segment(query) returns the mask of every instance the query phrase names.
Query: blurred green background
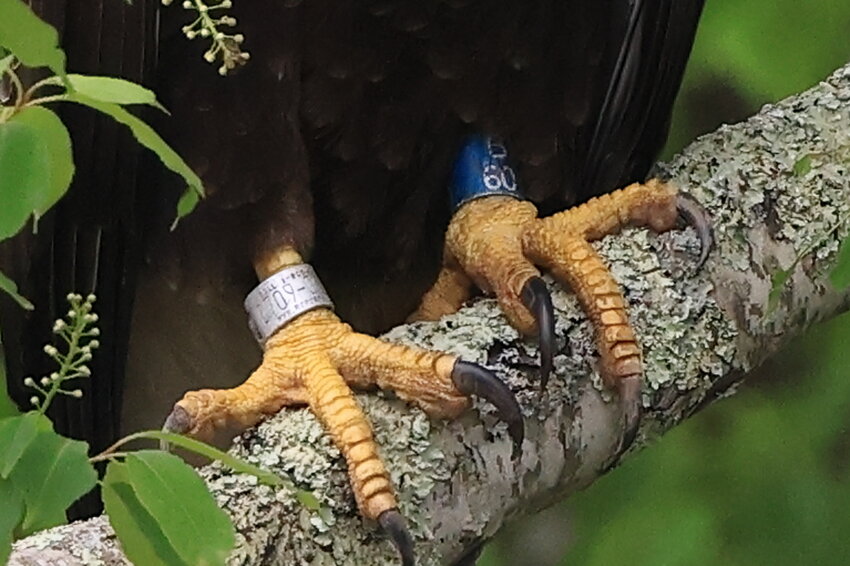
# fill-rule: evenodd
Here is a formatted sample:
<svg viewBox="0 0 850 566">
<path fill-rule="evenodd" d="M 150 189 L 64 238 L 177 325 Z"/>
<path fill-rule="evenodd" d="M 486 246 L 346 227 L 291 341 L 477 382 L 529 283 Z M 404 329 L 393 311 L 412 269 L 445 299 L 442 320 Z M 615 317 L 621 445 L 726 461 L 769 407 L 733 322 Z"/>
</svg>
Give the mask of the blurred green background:
<svg viewBox="0 0 850 566">
<path fill-rule="evenodd" d="M 478 566 L 536 565 L 605 566 L 657 566 L 850 565 L 850 313 L 813 329 L 758 371 L 734 398 L 719 403 L 679 427 L 580 494 L 504 531 L 486 548 Z M 756 112 L 761 105 L 807 89 L 850 60 L 850 0 L 708 0 L 664 155 L 671 155 L 698 135 L 715 129 L 721 122 L 736 122 Z"/>
</svg>

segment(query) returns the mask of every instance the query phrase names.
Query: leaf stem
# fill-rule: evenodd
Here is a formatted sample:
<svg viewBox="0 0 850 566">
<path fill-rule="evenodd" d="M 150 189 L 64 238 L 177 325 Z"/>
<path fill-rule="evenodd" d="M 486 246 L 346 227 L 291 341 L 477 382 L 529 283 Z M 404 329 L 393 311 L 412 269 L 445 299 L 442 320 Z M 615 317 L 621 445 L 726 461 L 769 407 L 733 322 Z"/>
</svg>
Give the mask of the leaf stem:
<svg viewBox="0 0 850 566">
<path fill-rule="evenodd" d="M 38 81 L 29 87 L 24 94 L 24 103 L 28 104 L 32 102 L 32 98 L 38 90 L 45 86 L 51 86 L 49 85 L 57 86 L 55 80 L 57 76 L 52 76 L 45 78 Z"/>
<path fill-rule="evenodd" d="M 39 105 L 43 105 L 48 103 L 57 102 L 68 101 L 69 97 L 67 93 L 63 93 L 61 94 L 53 95 L 37 98 L 27 101 L 24 105 L 24 107 L 29 107 Z"/>
<path fill-rule="evenodd" d="M 103 460 L 120 447 L 134 440 L 150 438 L 144 431 L 128 435 L 120 439 L 105 449 L 99 454 L 91 458 L 92 461 L 98 460 L 97 461 Z"/>
<path fill-rule="evenodd" d="M 88 462 L 92 464 L 103 461 L 126 457 L 130 453 L 126 452 L 121 452 L 107 453 L 103 452 L 103 453 L 97 455 L 89 458 Z"/>
</svg>

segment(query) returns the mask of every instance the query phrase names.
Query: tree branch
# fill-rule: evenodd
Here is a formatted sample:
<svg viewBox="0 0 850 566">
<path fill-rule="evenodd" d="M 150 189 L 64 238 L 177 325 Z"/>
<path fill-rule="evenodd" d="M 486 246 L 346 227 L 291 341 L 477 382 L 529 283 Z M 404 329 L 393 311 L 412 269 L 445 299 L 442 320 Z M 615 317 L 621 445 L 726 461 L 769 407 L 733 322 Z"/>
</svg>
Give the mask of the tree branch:
<svg viewBox="0 0 850 566">
<path fill-rule="evenodd" d="M 638 446 L 650 440 L 714 400 L 728 394 L 747 372 L 810 324 L 845 310 L 850 293 L 833 289 L 827 280 L 850 217 L 850 69 L 849 65 L 812 90 L 770 107 L 744 123 L 725 127 L 697 141 L 658 171 L 701 201 L 713 218 L 716 245 L 704 270 L 692 273 L 699 246 L 691 229 L 658 235 L 634 228 L 595 244 L 624 288 L 645 358 L 644 414 Z M 527 437 L 520 457 L 512 461 L 510 440 L 489 406 L 481 403 L 454 422 L 437 422 L 388 394 L 362 394 L 357 397 L 371 421 L 416 541 L 420 565 L 451 564 L 492 535 L 508 520 L 522 517 L 582 489 L 599 477 L 613 452 L 618 430 L 618 404 L 605 402 L 596 366 L 597 356 L 590 326 L 570 293 L 553 288 L 559 346 L 555 373 L 544 395 L 538 392 L 536 348 L 507 326 L 494 300 L 480 300 L 437 323 L 422 323 L 397 327 L 386 336 L 391 340 L 451 352 L 495 369 L 514 389 L 526 415 Z M 394 549 L 375 527 L 358 517 L 342 459 L 309 410 L 286 410 L 238 439 L 232 450 L 238 455 L 287 476 L 318 495 L 324 508 L 317 514 L 300 507 L 289 494 L 256 485 L 254 478 L 229 474 L 216 463 L 201 470 L 221 505 L 230 512 L 240 536 L 232 564 L 398 564 Z M 39 534 L 17 543 L 10 564 L 69 564 L 97 558 L 108 564 L 125 564 L 106 520 L 102 517 Z M 785 269 L 790 275 L 771 303 L 772 279 Z"/>
</svg>

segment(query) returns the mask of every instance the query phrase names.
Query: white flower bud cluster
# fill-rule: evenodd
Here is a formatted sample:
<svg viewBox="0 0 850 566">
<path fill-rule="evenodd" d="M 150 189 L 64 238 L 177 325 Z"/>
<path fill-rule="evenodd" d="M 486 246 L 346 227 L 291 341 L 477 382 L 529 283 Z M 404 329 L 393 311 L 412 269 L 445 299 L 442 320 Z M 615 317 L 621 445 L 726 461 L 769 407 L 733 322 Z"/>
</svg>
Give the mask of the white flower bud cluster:
<svg viewBox="0 0 850 566">
<path fill-rule="evenodd" d="M 71 293 L 65 296 L 70 306 L 65 318 L 56 320 L 53 326 L 53 332 L 67 347 L 67 352 L 62 351 L 52 344 L 45 345 L 43 351 L 58 364 L 59 369 L 37 380 L 32 377 L 26 377 L 23 382 L 25 386 L 34 390 L 39 394 L 30 398 L 31 404 L 41 412 L 46 411 L 55 394 L 61 394 L 76 398 L 82 397 L 83 393 L 82 389 L 69 390 L 63 387 L 64 382 L 72 379 L 90 377 L 92 373 L 87 363 L 92 360 L 93 352 L 101 345 L 97 337 L 101 333 L 95 325 L 99 319 L 98 315 L 92 311 L 96 298 L 92 293 L 84 297 L 79 294 Z"/>
<path fill-rule="evenodd" d="M 245 64 L 250 58 L 250 53 L 240 48 L 245 38 L 241 33 L 231 34 L 220 31 L 220 27 L 234 27 L 238 24 L 236 18 L 226 15 L 215 17 L 214 13 L 232 8 L 232 0 L 222 0 L 216 4 L 207 4 L 202 0 L 183 0 L 182 5 L 183 9 L 195 11 L 198 15 L 194 21 L 182 27 L 183 34 L 190 40 L 197 38 L 208 38 L 212 40 L 211 46 L 203 55 L 204 60 L 213 64 L 219 57 L 222 63 L 218 69 L 219 75 L 227 75 L 229 71 Z M 161 0 L 163 5 L 169 6 L 173 0 Z"/>
</svg>

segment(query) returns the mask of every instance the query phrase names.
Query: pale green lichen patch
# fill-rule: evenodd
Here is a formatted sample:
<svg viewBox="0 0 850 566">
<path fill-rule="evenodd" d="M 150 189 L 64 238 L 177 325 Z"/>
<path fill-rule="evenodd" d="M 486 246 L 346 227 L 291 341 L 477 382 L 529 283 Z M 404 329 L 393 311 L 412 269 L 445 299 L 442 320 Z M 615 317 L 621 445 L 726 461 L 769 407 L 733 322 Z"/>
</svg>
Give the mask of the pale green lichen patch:
<svg viewBox="0 0 850 566">
<path fill-rule="evenodd" d="M 15 544 L 16 550 L 10 563 L 21 565 L 59 565 L 72 564 L 80 566 L 125 566 L 130 566 L 130 562 L 124 557 L 114 533 L 105 516 L 95 518 L 57 527 L 37 533 Z"/>
<path fill-rule="evenodd" d="M 520 339 L 519 333 L 504 322 L 504 318 L 493 299 L 486 299 L 473 302 L 458 313 L 447 316 L 437 322 L 421 322 L 396 327 L 382 337 L 390 341 L 452 353 L 468 361 L 479 363 L 486 363 L 488 348 L 497 343 L 509 344 Z"/>
<path fill-rule="evenodd" d="M 292 493 L 257 485 L 254 477 L 227 475 L 218 464 L 207 467 L 204 474 L 222 504 L 241 511 L 234 519 L 242 540 L 232 563 L 255 563 L 256 553 L 266 551 L 266 544 L 274 544 L 281 556 L 302 556 L 306 552 L 330 564 L 362 564 L 367 554 L 374 557 L 375 546 L 385 547 L 388 558 L 395 555 L 394 550 L 375 529 L 375 525 L 367 524 L 358 514 L 342 457 L 313 415 L 305 409 L 283 411 L 237 441 L 233 449 L 234 453 L 260 466 L 290 478 L 300 487 L 316 494 L 322 506 L 319 512 L 309 511 L 293 501 Z M 372 394 L 360 394 L 357 399 L 372 424 L 381 453 L 398 493 L 400 509 L 409 522 L 412 532 L 423 537 L 429 536 L 424 501 L 431 494 L 435 482 L 447 479 L 450 472 L 441 451 L 433 444 L 430 436 L 431 422 L 425 414 L 401 401 Z M 279 531 L 283 516 L 297 515 L 302 529 L 290 530 L 284 544 Z M 254 502 L 249 506 L 242 505 L 240 500 Z M 352 533 L 361 533 L 361 537 L 353 537 Z"/>
<path fill-rule="evenodd" d="M 818 319 L 834 305 L 829 301 L 818 301 L 822 309 L 809 308 L 808 299 L 833 292 L 826 281 L 841 240 L 847 235 L 850 215 L 850 70 L 844 67 L 818 88 L 765 108 L 762 113 L 735 127 L 726 127 L 695 142 L 683 154 L 661 169 L 697 197 L 711 210 L 719 245 L 712 264 L 726 283 L 717 296 L 744 332 L 738 363 L 746 369 L 759 360 L 751 353 L 766 350 L 779 335 L 790 338 L 789 326 L 798 330 Z M 794 282 L 774 291 L 772 281 L 780 270 L 789 270 Z M 778 294 L 777 308 L 768 308 L 770 293 Z"/>
<path fill-rule="evenodd" d="M 699 252 L 699 243 L 692 229 L 673 231 L 659 236 L 642 229 L 628 228 L 621 236 L 607 237 L 593 245 L 611 267 L 612 272 L 622 287 L 628 306 L 629 317 L 635 329 L 643 353 L 645 388 L 645 405 L 652 407 L 671 389 L 680 392 L 691 392 L 692 399 L 697 402 L 718 376 L 726 374 L 734 365 L 736 329 L 714 300 L 709 269 L 697 271 L 695 263 Z M 594 373 L 594 385 L 601 386 L 596 373 Z"/>
</svg>

